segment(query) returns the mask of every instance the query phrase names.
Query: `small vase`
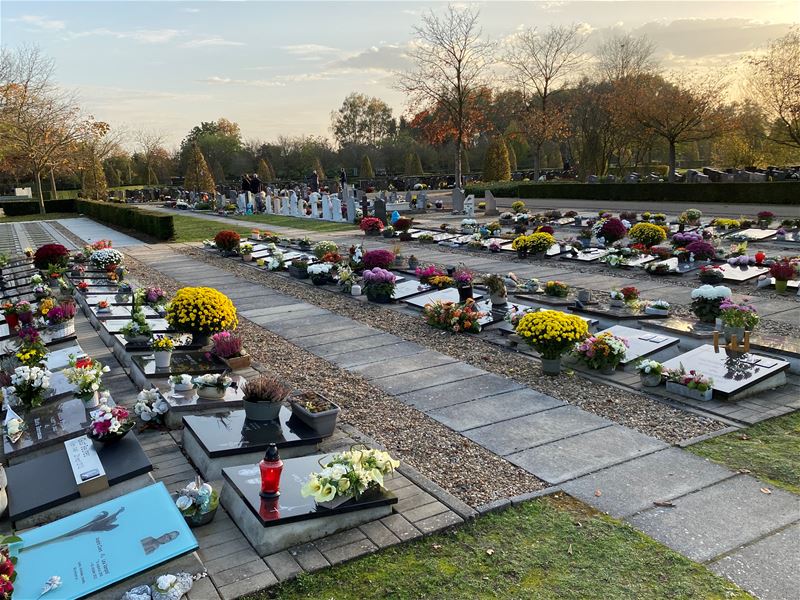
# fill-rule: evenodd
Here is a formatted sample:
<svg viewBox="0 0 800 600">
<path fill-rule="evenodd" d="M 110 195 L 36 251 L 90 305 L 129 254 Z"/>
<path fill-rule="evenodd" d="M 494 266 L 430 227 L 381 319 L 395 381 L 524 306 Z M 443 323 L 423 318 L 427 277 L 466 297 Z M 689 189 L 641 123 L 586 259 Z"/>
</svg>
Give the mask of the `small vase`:
<svg viewBox="0 0 800 600">
<path fill-rule="evenodd" d="M 561 357 L 555 359 L 551 359 L 541 358 L 542 370 L 545 375 L 559 375 L 561 372 Z"/>
<path fill-rule="evenodd" d="M 17 314 L 12 313 L 5 316 L 6 323 L 10 331 L 13 331 L 17 329 L 19 325 L 19 319 Z"/>
<path fill-rule="evenodd" d="M 210 343 L 209 338 L 209 334 L 205 333 L 196 333 L 192 332 L 192 343 L 202 348 L 207 347 Z"/>
<path fill-rule="evenodd" d="M 616 370 L 616 366 L 614 365 L 605 365 L 599 369 L 599 372 L 604 375 L 613 375 Z"/>
<path fill-rule="evenodd" d="M 361 285 L 357 284 L 353 284 L 351 288 L 350 292 L 352 296 L 360 296 L 362 293 L 362 289 Z"/>
<path fill-rule="evenodd" d="M 646 387 L 655 387 L 661 384 L 661 374 L 652 373 L 646 374 L 641 372 L 640 377 L 642 385 Z"/>
<path fill-rule="evenodd" d="M 419 264 L 418 261 L 414 261 L 410 260 L 408 262 L 408 266 L 410 270 L 415 271 Z"/>
<path fill-rule="evenodd" d="M 493 306 L 501 306 L 507 304 L 507 295 L 503 294 L 504 295 L 496 294 L 490 294 L 490 301 Z"/>
<path fill-rule="evenodd" d="M 252 254 L 246 254 L 242 255 L 243 262 L 251 262 L 252 260 Z"/>
<path fill-rule="evenodd" d="M 172 351 L 155 351 L 154 354 L 155 358 L 155 362 L 156 368 L 161 369 L 165 369 L 169 368 L 171 360 Z"/>
<path fill-rule="evenodd" d="M 469 286 L 458 287 L 459 299 L 459 303 L 464 303 L 473 297 L 473 289 L 471 285 Z"/>
<path fill-rule="evenodd" d="M 250 402 L 244 399 L 243 404 L 246 418 L 255 421 L 271 421 L 278 418 L 282 404 L 281 402 Z"/>
<path fill-rule="evenodd" d="M 197 388 L 196 392 L 198 397 L 203 399 L 214 400 L 218 400 L 223 399 L 226 393 L 227 388 L 210 387 L 204 387 L 202 386 Z"/>
<path fill-rule="evenodd" d="M 96 390 L 85 394 L 80 394 L 79 396 L 82 401 L 85 408 L 96 408 L 99 404 L 99 394 Z"/>
<path fill-rule="evenodd" d="M 786 280 L 777 280 L 776 278 L 775 285 L 775 291 L 778 293 L 784 293 L 787 291 L 788 281 Z"/>
</svg>

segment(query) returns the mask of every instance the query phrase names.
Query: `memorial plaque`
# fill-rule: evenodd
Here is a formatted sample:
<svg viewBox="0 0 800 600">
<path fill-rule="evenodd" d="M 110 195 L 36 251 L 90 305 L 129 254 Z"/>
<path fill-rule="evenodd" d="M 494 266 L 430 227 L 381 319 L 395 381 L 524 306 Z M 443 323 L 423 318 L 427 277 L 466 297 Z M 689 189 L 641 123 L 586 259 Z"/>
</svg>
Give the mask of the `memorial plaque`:
<svg viewBox="0 0 800 600">
<path fill-rule="evenodd" d="M 290 408 L 283 406 L 280 411 L 278 419 L 271 421 L 253 421 L 246 418 L 244 410 L 233 410 L 211 415 L 192 415 L 183 417 L 184 426 L 196 438 L 207 455 L 211 458 L 247 454 L 252 452 L 265 451 L 270 443 L 275 443 L 280 449 L 319 443 L 324 438 L 293 416 Z"/>
<path fill-rule="evenodd" d="M 427 284 L 423 284 L 416 280 L 406 280 L 396 285 L 392 297 L 393 299 L 398 300 L 404 299 L 426 291 L 430 290 L 430 286 Z"/>
<path fill-rule="evenodd" d="M 432 235 L 434 242 L 449 241 L 454 239 L 459 236 L 453 234 L 441 232 L 429 231 L 421 231 L 412 235 L 412 239 L 418 239 L 421 235 L 426 234 Z"/>
<path fill-rule="evenodd" d="M 564 297 L 554 296 L 550 296 L 542 292 L 536 293 L 526 292 L 520 293 L 512 292 L 514 297 L 554 307 L 566 307 L 574 304 L 574 300 Z"/>
<path fill-rule="evenodd" d="M 123 319 L 130 320 L 132 315 L 132 307 L 119 305 L 120 304 L 113 304 L 104 310 L 96 306 L 91 306 L 91 310 L 100 320 L 115 319 Z M 145 317 L 154 318 L 159 316 L 157 312 L 149 306 L 141 306 L 140 308 Z"/>
<path fill-rule="evenodd" d="M 22 542 L 12 545 L 12 552 L 19 551 L 14 594 L 21 599 L 35 599 L 40 597 L 44 582 L 54 575 L 61 577 L 62 584 L 52 597 L 64 599 L 82 598 L 130 577 L 197 549 L 198 545 L 196 540 L 163 483 L 157 483 L 21 534 Z"/>
<path fill-rule="evenodd" d="M 118 301 L 117 294 L 91 294 L 89 295 L 84 295 L 84 299 L 87 305 L 92 306 L 96 306 L 99 302 L 104 301 L 108 302 L 110 305 L 127 306 L 132 306 L 132 297 L 129 293 L 123 302 Z"/>
<path fill-rule="evenodd" d="M 152 329 L 153 333 L 174 333 L 174 331 L 170 329 L 169 325 L 165 319 L 157 318 L 152 319 L 147 319 L 147 323 Z M 104 328 L 111 334 L 118 334 L 126 324 L 130 322 L 129 320 L 115 319 L 110 319 L 102 323 Z"/>
<path fill-rule="evenodd" d="M 199 350 L 201 346 L 193 342 L 191 334 L 179 334 L 174 332 L 169 334 L 163 334 L 174 341 L 174 351 L 184 351 Z M 149 344 L 133 344 L 127 341 L 123 335 L 119 334 L 113 335 L 128 352 L 153 352 Z"/>
<path fill-rule="evenodd" d="M 607 254 L 607 250 L 599 248 L 588 248 L 590 249 L 581 250 L 576 253 L 568 252 L 561 257 L 566 260 L 573 260 L 581 262 L 593 262 L 598 260 Z"/>
<path fill-rule="evenodd" d="M 750 240 L 748 241 L 756 241 L 765 240 L 775 236 L 778 230 L 773 229 L 766 229 L 750 228 L 744 230 L 732 233 L 727 237 Z"/>
<path fill-rule="evenodd" d="M 61 370 L 69 366 L 70 355 L 74 355 L 77 359 L 87 355 L 79 345 L 75 344 L 65 348 L 49 352 L 45 359 L 45 365 L 48 370 L 53 371 Z"/>
<path fill-rule="evenodd" d="M 104 467 L 92 440 L 85 435 L 64 442 L 64 447 L 74 482 L 80 496 L 84 497 L 100 491 L 108 487 L 109 483 Z M 52 481 L 48 480 L 48 486 L 52 485 Z"/>
<path fill-rule="evenodd" d="M 714 395 L 724 398 L 735 395 L 789 369 L 789 363 L 783 360 L 766 357 L 755 354 L 730 351 L 721 346 L 719 352 L 715 352 L 713 345 L 706 344 L 663 363 L 665 368 L 676 369 L 682 364 L 687 371 L 693 369 L 705 376 L 713 379 Z"/>
<path fill-rule="evenodd" d="M 319 518 L 382 506 L 391 505 L 397 503 L 397 497 L 391 492 L 375 489 L 363 494 L 359 500 L 352 499 L 333 509 L 318 506 L 312 497 L 301 497 L 300 490 L 310 473 L 321 470 L 320 464 L 330 459 L 331 455 L 313 455 L 305 457 L 292 458 L 285 460 L 281 479 L 280 496 L 271 502 L 260 497 L 260 478 L 258 465 L 248 465 L 223 469 L 223 479 L 241 499 L 262 526 L 271 527 L 293 522 Z"/>
<path fill-rule="evenodd" d="M 621 362 L 622 365 L 626 365 L 644 358 L 673 346 L 679 343 L 679 338 L 663 335 L 653 333 L 620 325 L 615 325 L 598 333 L 610 333 L 618 337 L 626 339 L 628 343 L 628 347 L 625 358 Z"/>
<path fill-rule="evenodd" d="M 640 267 L 651 262 L 655 260 L 655 257 L 650 255 L 640 255 L 638 256 L 629 258 L 626 266 L 631 267 Z"/>
<path fill-rule="evenodd" d="M 3 436 L 3 443 L 5 459 L 13 458 L 38 449 L 61 443 L 66 440 L 84 434 L 90 423 L 90 417 L 81 399 L 69 398 L 64 400 L 54 402 L 26 412 L 20 413 L 27 427 L 21 438 L 13 445 L 7 436 Z"/>
<path fill-rule="evenodd" d="M 720 265 L 720 268 L 723 273 L 725 281 L 744 282 L 757 278 L 762 275 L 769 273 L 769 268 L 750 265 L 748 266 L 737 266 L 726 264 Z"/>
<path fill-rule="evenodd" d="M 155 366 L 155 358 L 153 354 L 147 355 L 132 355 L 132 361 L 144 374 L 148 378 L 165 378 L 177 374 L 200 375 L 210 373 L 222 373 L 228 370 L 227 365 L 213 355 L 207 352 L 173 352 L 170 366 L 162 369 Z"/>
<path fill-rule="evenodd" d="M 457 288 L 447 288 L 447 289 L 424 292 L 420 295 L 407 298 L 403 301 L 415 307 L 423 308 L 427 304 L 437 301 L 446 302 L 459 302 L 459 294 Z M 477 300 L 483 297 L 483 293 L 473 290 L 473 298 Z"/>
<path fill-rule="evenodd" d="M 509 241 L 503 238 L 491 237 L 482 241 L 483 246 L 488 249 L 494 242 L 501 247 Z"/>
</svg>

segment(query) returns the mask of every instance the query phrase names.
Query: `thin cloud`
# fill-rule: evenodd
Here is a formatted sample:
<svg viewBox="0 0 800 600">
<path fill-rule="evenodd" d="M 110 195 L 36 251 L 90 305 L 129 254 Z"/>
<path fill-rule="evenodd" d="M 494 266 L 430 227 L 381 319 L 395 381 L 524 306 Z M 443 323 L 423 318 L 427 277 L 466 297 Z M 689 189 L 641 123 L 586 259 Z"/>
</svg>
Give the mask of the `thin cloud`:
<svg viewBox="0 0 800 600">
<path fill-rule="evenodd" d="M 230 85 L 256 87 L 282 87 L 286 84 L 277 80 L 261 80 L 228 78 L 216 76 L 212 76 L 200 80 L 201 82 L 213 85 Z"/>
<path fill-rule="evenodd" d="M 306 61 L 319 61 L 330 57 L 331 55 L 341 53 L 339 49 L 328 46 L 316 44 L 297 44 L 282 46 L 281 49 L 292 56 L 297 60 Z"/>
<path fill-rule="evenodd" d="M 127 31 L 113 30 L 105 28 L 97 28 L 95 29 L 79 32 L 70 32 L 67 36 L 68 39 L 73 39 L 91 37 L 111 37 L 117 39 L 127 39 L 144 44 L 161 44 L 169 42 L 181 35 L 185 35 L 185 32 L 175 29 L 169 29 L 153 30 L 143 29 Z"/>
<path fill-rule="evenodd" d="M 59 31 L 65 29 L 66 25 L 64 21 L 52 19 L 39 15 L 24 15 L 17 18 L 8 19 L 11 22 L 19 22 L 36 28 L 45 31 Z"/>
<path fill-rule="evenodd" d="M 223 46 L 241 46 L 245 45 L 243 42 L 231 40 L 227 40 L 218 36 L 214 36 L 214 37 L 195 39 L 189 41 L 181 44 L 181 47 L 186 48 L 214 47 Z"/>
</svg>

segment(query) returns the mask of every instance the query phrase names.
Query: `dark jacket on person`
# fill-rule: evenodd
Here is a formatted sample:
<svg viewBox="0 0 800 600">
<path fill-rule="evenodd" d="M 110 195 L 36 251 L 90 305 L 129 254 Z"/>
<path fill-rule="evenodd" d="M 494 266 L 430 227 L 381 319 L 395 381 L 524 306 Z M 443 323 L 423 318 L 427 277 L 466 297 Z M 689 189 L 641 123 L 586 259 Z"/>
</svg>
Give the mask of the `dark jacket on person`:
<svg viewBox="0 0 800 600">
<path fill-rule="evenodd" d="M 242 192 L 246 192 L 251 191 L 251 184 L 250 180 L 247 176 L 243 176 L 241 182 L 241 190 Z"/>
<path fill-rule="evenodd" d="M 313 192 L 319 192 L 319 177 L 317 173 L 313 173 L 309 176 L 308 183 L 309 186 Z"/>
<path fill-rule="evenodd" d="M 250 180 L 250 190 L 253 194 L 257 194 L 261 192 L 262 184 L 258 177 L 252 177 Z"/>
</svg>

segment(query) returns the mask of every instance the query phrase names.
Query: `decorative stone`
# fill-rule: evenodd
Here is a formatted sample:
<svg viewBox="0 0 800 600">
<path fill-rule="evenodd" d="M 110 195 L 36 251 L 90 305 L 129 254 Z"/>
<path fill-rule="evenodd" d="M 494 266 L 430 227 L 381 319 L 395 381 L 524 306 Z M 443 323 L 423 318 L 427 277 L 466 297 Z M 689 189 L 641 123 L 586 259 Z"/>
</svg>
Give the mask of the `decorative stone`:
<svg viewBox="0 0 800 600">
<path fill-rule="evenodd" d="M 141 585 L 136 587 L 135 587 L 125 593 L 121 600 L 152 600 L 151 589 L 149 585 Z"/>
<path fill-rule="evenodd" d="M 172 585 L 167 592 L 161 592 L 158 588 L 157 583 L 152 589 L 152 600 L 179 600 L 187 593 L 191 590 L 193 583 L 192 576 L 187 573 L 179 573 L 174 576 L 176 580 Z"/>
</svg>

